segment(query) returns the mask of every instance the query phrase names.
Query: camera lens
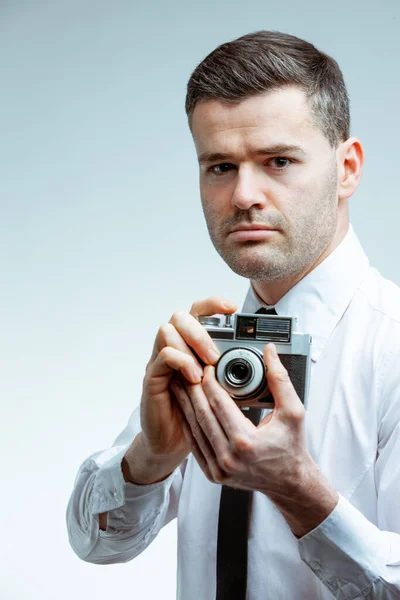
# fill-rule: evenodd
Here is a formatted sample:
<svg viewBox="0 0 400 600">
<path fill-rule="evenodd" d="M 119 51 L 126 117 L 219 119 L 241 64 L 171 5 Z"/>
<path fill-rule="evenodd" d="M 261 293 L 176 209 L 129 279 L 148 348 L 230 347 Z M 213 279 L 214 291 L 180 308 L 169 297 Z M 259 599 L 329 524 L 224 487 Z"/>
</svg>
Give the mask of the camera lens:
<svg viewBox="0 0 400 600">
<path fill-rule="evenodd" d="M 242 364 L 235 364 L 232 368 L 231 372 L 233 377 L 237 380 L 241 381 L 245 380 L 248 374 L 248 370 L 246 366 Z"/>
<path fill-rule="evenodd" d="M 226 367 L 226 378 L 231 385 L 237 386 L 241 386 L 245 385 L 252 379 L 253 375 L 253 368 L 250 362 L 245 359 L 241 358 L 235 358 L 228 363 Z"/>
<path fill-rule="evenodd" d="M 247 400 L 257 396 L 266 387 L 265 366 L 262 355 L 257 348 L 234 346 L 229 348 L 221 354 L 216 366 L 216 377 L 221 386 L 237 401 Z"/>
</svg>

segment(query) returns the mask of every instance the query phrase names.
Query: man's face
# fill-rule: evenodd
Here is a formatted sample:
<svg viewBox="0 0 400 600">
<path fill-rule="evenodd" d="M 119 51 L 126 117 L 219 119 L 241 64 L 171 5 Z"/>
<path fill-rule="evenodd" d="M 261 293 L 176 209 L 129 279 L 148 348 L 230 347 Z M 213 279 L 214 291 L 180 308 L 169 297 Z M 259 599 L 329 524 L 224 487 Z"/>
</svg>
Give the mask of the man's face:
<svg viewBox="0 0 400 600">
<path fill-rule="evenodd" d="M 234 272 L 249 279 L 267 283 L 307 272 L 318 259 L 334 237 L 337 223 L 338 194 L 336 152 L 313 122 L 304 92 L 295 86 L 251 97 L 234 106 L 215 101 L 202 102 L 197 105 L 193 113 L 192 130 L 200 165 L 200 190 L 203 209 L 211 239 L 217 251 Z M 266 227 L 271 229 L 242 230 L 251 226 Z"/>
</svg>

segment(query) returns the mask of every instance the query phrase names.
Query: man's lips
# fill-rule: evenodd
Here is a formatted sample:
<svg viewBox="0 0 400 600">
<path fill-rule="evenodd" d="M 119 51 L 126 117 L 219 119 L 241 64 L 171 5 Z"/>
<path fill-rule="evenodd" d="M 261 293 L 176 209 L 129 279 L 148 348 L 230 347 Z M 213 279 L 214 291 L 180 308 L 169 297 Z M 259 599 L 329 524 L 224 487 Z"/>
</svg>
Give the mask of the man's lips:
<svg viewBox="0 0 400 600">
<path fill-rule="evenodd" d="M 276 234 L 278 230 L 272 228 L 265 225 L 260 224 L 256 224 L 248 225 L 242 224 L 233 228 L 230 233 L 230 237 L 237 241 L 257 241 L 264 240 Z"/>
<path fill-rule="evenodd" d="M 262 224 L 246 224 L 242 223 L 232 228 L 231 233 L 236 231 L 263 230 L 269 230 L 274 231 L 276 230 L 272 227 Z"/>
</svg>

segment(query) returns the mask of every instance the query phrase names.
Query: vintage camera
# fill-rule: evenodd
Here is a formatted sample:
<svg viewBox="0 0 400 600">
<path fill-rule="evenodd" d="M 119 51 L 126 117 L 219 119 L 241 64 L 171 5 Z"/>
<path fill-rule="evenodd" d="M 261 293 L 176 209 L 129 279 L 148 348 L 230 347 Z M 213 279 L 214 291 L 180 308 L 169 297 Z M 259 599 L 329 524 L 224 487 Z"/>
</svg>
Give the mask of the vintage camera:
<svg viewBox="0 0 400 600">
<path fill-rule="evenodd" d="M 287 370 L 294 387 L 301 401 L 306 405 L 310 373 L 311 335 L 292 331 L 294 318 L 267 314 L 257 314 L 237 313 L 233 315 L 216 315 L 209 317 L 199 317 L 199 322 L 205 327 L 221 354 L 215 367 L 216 378 L 240 408 L 274 408 L 274 400 L 268 388 L 266 377 L 266 369 L 263 358 L 264 347 L 271 341 L 275 344 L 280 360 Z"/>
</svg>

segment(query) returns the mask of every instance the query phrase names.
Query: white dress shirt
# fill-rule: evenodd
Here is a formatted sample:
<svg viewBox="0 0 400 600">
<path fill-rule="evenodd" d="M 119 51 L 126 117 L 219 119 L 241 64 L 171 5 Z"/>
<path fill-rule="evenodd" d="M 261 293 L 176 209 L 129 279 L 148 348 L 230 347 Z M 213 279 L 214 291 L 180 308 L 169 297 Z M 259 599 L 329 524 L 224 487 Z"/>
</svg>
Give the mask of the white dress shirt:
<svg viewBox="0 0 400 600">
<path fill-rule="evenodd" d="M 335 251 L 287 293 L 275 306 L 278 314 L 297 318 L 295 329 L 312 335 L 311 377 L 306 412 L 307 449 L 339 496 L 338 505 L 320 525 L 298 540 L 293 534 L 283 516 L 265 495 L 255 491 L 249 539 L 248 591 L 246 600 L 317 600 L 366 598 L 384 600 L 400 598 L 400 289 L 372 268 L 351 226 L 349 232 Z M 178 525 L 178 557 L 177 596 L 178 600 L 214 600 L 216 587 L 216 556 L 218 515 L 221 486 L 208 481 L 191 454 L 164 482 L 148 485 L 125 483 L 121 470 L 122 457 L 140 429 L 139 414 L 137 409 L 111 448 L 91 455 L 80 467 L 67 510 L 67 523 L 70 543 L 77 555 L 86 561 L 101 564 L 127 562 L 143 551 L 167 522 L 176 517 Z M 252 313 L 264 304 L 250 286 L 242 311 Z M 108 511 L 107 531 L 99 531 L 98 514 Z"/>
</svg>

